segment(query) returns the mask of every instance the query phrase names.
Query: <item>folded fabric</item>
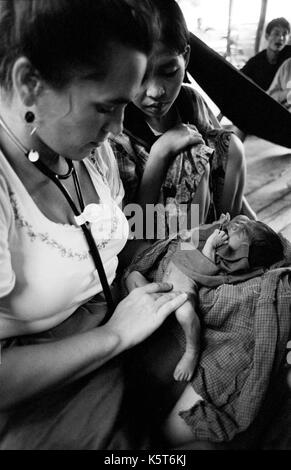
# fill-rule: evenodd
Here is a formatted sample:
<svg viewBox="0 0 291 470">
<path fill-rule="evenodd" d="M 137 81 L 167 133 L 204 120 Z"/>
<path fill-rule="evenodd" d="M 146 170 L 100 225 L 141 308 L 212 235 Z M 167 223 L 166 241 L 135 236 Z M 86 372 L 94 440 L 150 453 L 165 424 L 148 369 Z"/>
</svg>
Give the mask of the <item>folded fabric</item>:
<svg viewBox="0 0 291 470">
<path fill-rule="evenodd" d="M 277 380 L 276 376 L 284 360 L 286 345 L 290 335 L 291 319 L 291 268 L 282 268 L 268 271 L 263 275 L 235 285 L 223 285 L 215 289 L 202 287 L 199 291 L 200 314 L 203 319 L 203 335 L 201 357 L 195 374 L 191 382 L 194 389 L 204 399 L 193 407 L 180 413 L 181 416 L 191 428 L 194 439 L 221 442 L 229 441 L 237 434 L 247 429 L 257 416 L 268 392 L 271 380 Z"/>
<path fill-rule="evenodd" d="M 270 382 L 275 379 L 284 359 L 286 345 L 289 338 L 291 325 L 291 267 L 271 269 L 260 275 L 251 272 L 253 278 L 243 281 L 243 276 L 234 283 L 234 274 L 225 274 L 223 283 L 216 288 L 201 286 L 198 292 L 199 298 L 199 315 L 202 323 L 201 352 L 199 363 L 191 382 L 194 389 L 203 399 L 193 406 L 180 412 L 180 416 L 190 426 L 194 439 L 216 442 L 224 442 L 232 440 L 234 436 L 248 429 L 258 415 L 266 397 L 269 392 Z M 178 240 L 172 239 L 157 242 L 137 257 L 129 269 L 137 269 L 152 279 L 160 281 L 168 263 L 177 253 Z M 284 239 L 285 258 L 281 265 L 290 265 L 291 255 L 291 244 Z M 174 322 L 173 331 L 183 350 L 185 341 L 179 325 Z M 163 354 L 167 363 L 163 363 L 161 358 L 152 368 L 159 367 L 159 376 L 169 361 L 169 356 L 165 344 Z M 196 248 L 190 255 L 198 258 L 202 255 Z M 208 226 L 201 234 L 202 239 L 212 227 Z M 189 266 L 189 254 L 185 254 L 186 270 Z M 207 267 L 204 259 L 199 268 Z M 190 265 L 192 277 L 195 267 Z M 178 261 L 182 264 L 180 251 Z M 168 383 L 169 392 L 173 383 Z M 208 277 L 215 279 L 216 275 Z"/>
</svg>

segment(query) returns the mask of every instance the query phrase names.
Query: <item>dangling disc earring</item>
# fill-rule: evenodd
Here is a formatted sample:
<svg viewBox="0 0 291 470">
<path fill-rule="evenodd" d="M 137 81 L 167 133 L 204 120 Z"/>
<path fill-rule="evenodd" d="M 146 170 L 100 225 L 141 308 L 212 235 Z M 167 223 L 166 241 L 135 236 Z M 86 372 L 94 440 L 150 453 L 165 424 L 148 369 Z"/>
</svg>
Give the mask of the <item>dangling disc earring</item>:
<svg viewBox="0 0 291 470">
<path fill-rule="evenodd" d="M 33 112 L 31 111 L 27 111 L 25 115 L 25 119 L 28 124 L 32 124 L 34 122 L 35 118 L 35 116 Z M 36 132 L 37 128 L 37 126 L 34 126 L 31 131 L 30 134 L 31 135 L 32 135 Z"/>
<path fill-rule="evenodd" d="M 35 118 L 35 116 L 33 112 L 31 111 L 27 111 L 25 114 L 25 119 L 27 123 L 32 124 L 30 123 L 34 122 Z"/>
<path fill-rule="evenodd" d="M 30 150 L 28 154 L 28 159 L 32 162 L 34 163 L 39 160 L 39 154 L 38 152 L 34 150 Z M 25 114 L 25 120 L 28 124 L 32 124 L 34 122 L 35 118 L 35 116 L 33 112 L 31 111 L 27 111 Z M 33 135 L 38 127 L 34 126 L 31 131 L 29 135 Z"/>
</svg>

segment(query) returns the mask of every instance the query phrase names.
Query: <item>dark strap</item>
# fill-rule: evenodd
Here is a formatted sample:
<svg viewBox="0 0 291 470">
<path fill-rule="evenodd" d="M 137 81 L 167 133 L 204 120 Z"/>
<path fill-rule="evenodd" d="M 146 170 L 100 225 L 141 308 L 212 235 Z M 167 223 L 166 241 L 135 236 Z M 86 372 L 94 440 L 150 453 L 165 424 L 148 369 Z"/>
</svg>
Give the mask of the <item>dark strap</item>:
<svg viewBox="0 0 291 470">
<path fill-rule="evenodd" d="M 106 275 L 102 261 L 100 256 L 99 251 L 91 232 L 86 222 L 81 226 L 89 248 L 90 255 L 91 255 L 98 273 L 108 308 L 105 316 L 101 324 L 104 324 L 111 316 L 114 310 L 114 304 L 111 292 Z M 60 190 L 66 199 L 70 206 L 75 216 L 81 215 L 76 206 L 69 193 L 59 180 L 57 176 L 45 165 L 39 160 L 33 163 L 39 170 L 53 181 Z"/>
<path fill-rule="evenodd" d="M 176 104 L 179 111 L 180 116 L 183 123 L 188 124 L 186 123 L 191 123 L 191 124 L 195 123 L 194 115 L 194 111 L 193 109 L 194 105 L 193 100 L 195 99 L 195 95 L 190 92 L 187 88 L 182 86 L 179 94 L 177 98 Z"/>
</svg>

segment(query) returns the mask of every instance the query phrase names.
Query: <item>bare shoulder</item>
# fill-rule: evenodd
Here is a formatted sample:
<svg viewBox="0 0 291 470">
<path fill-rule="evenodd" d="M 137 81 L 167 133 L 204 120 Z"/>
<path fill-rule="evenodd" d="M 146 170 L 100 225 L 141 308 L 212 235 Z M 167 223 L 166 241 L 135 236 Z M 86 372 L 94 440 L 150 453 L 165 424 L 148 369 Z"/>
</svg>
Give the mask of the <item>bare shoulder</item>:
<svg viewBox="0 0 291 470">
<path fill-rule="evenodd" d="M 242 162 L 243 162 L 245 157 L 244 146 L 242 142 L 239 138 L 238 136 L 233 133 L 230 138 L 229 149 L 229 159 L 232 164 L 236 166 L 241 166 Z"/>
</svg>

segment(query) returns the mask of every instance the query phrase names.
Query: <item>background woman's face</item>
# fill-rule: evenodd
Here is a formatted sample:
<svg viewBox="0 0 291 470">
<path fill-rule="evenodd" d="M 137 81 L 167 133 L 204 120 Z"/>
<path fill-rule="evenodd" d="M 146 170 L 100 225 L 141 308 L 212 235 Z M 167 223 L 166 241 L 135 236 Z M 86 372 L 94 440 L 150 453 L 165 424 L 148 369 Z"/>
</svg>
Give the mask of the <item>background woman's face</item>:
<svg viewBox="0 0 291 470">
<path fill-rule="evenodd" d="M 147 60 L 145 55 L 132 49 L 117 44 L 112 47 L 112 58 L 109 63 L 106 77 L 100 78 L 76 78 L 63 90 L 57 91 L 45 86 L 37 104 L 38 136 L 46 145 L 64 157 L 79 160 L 87 156 L 93 148 L 97 146 L 107 138 L 109 133 L 116 134 L 122 132 L 124 110 L 127 103 L 133 99 L 140 86 L 146 70 Z"/>
<path fill-rule="evenodd" d="M 153 52 L 149 60 L 146 75 L 141 88 L 133 103 L 149 117 L 161 117 L 166 115 L 178 96 L 185 74 L 185 60 L 183 54 L 178 54 L 166 48 L 162 43 L 158 43 L 155 47 Z"/>
</svg>

